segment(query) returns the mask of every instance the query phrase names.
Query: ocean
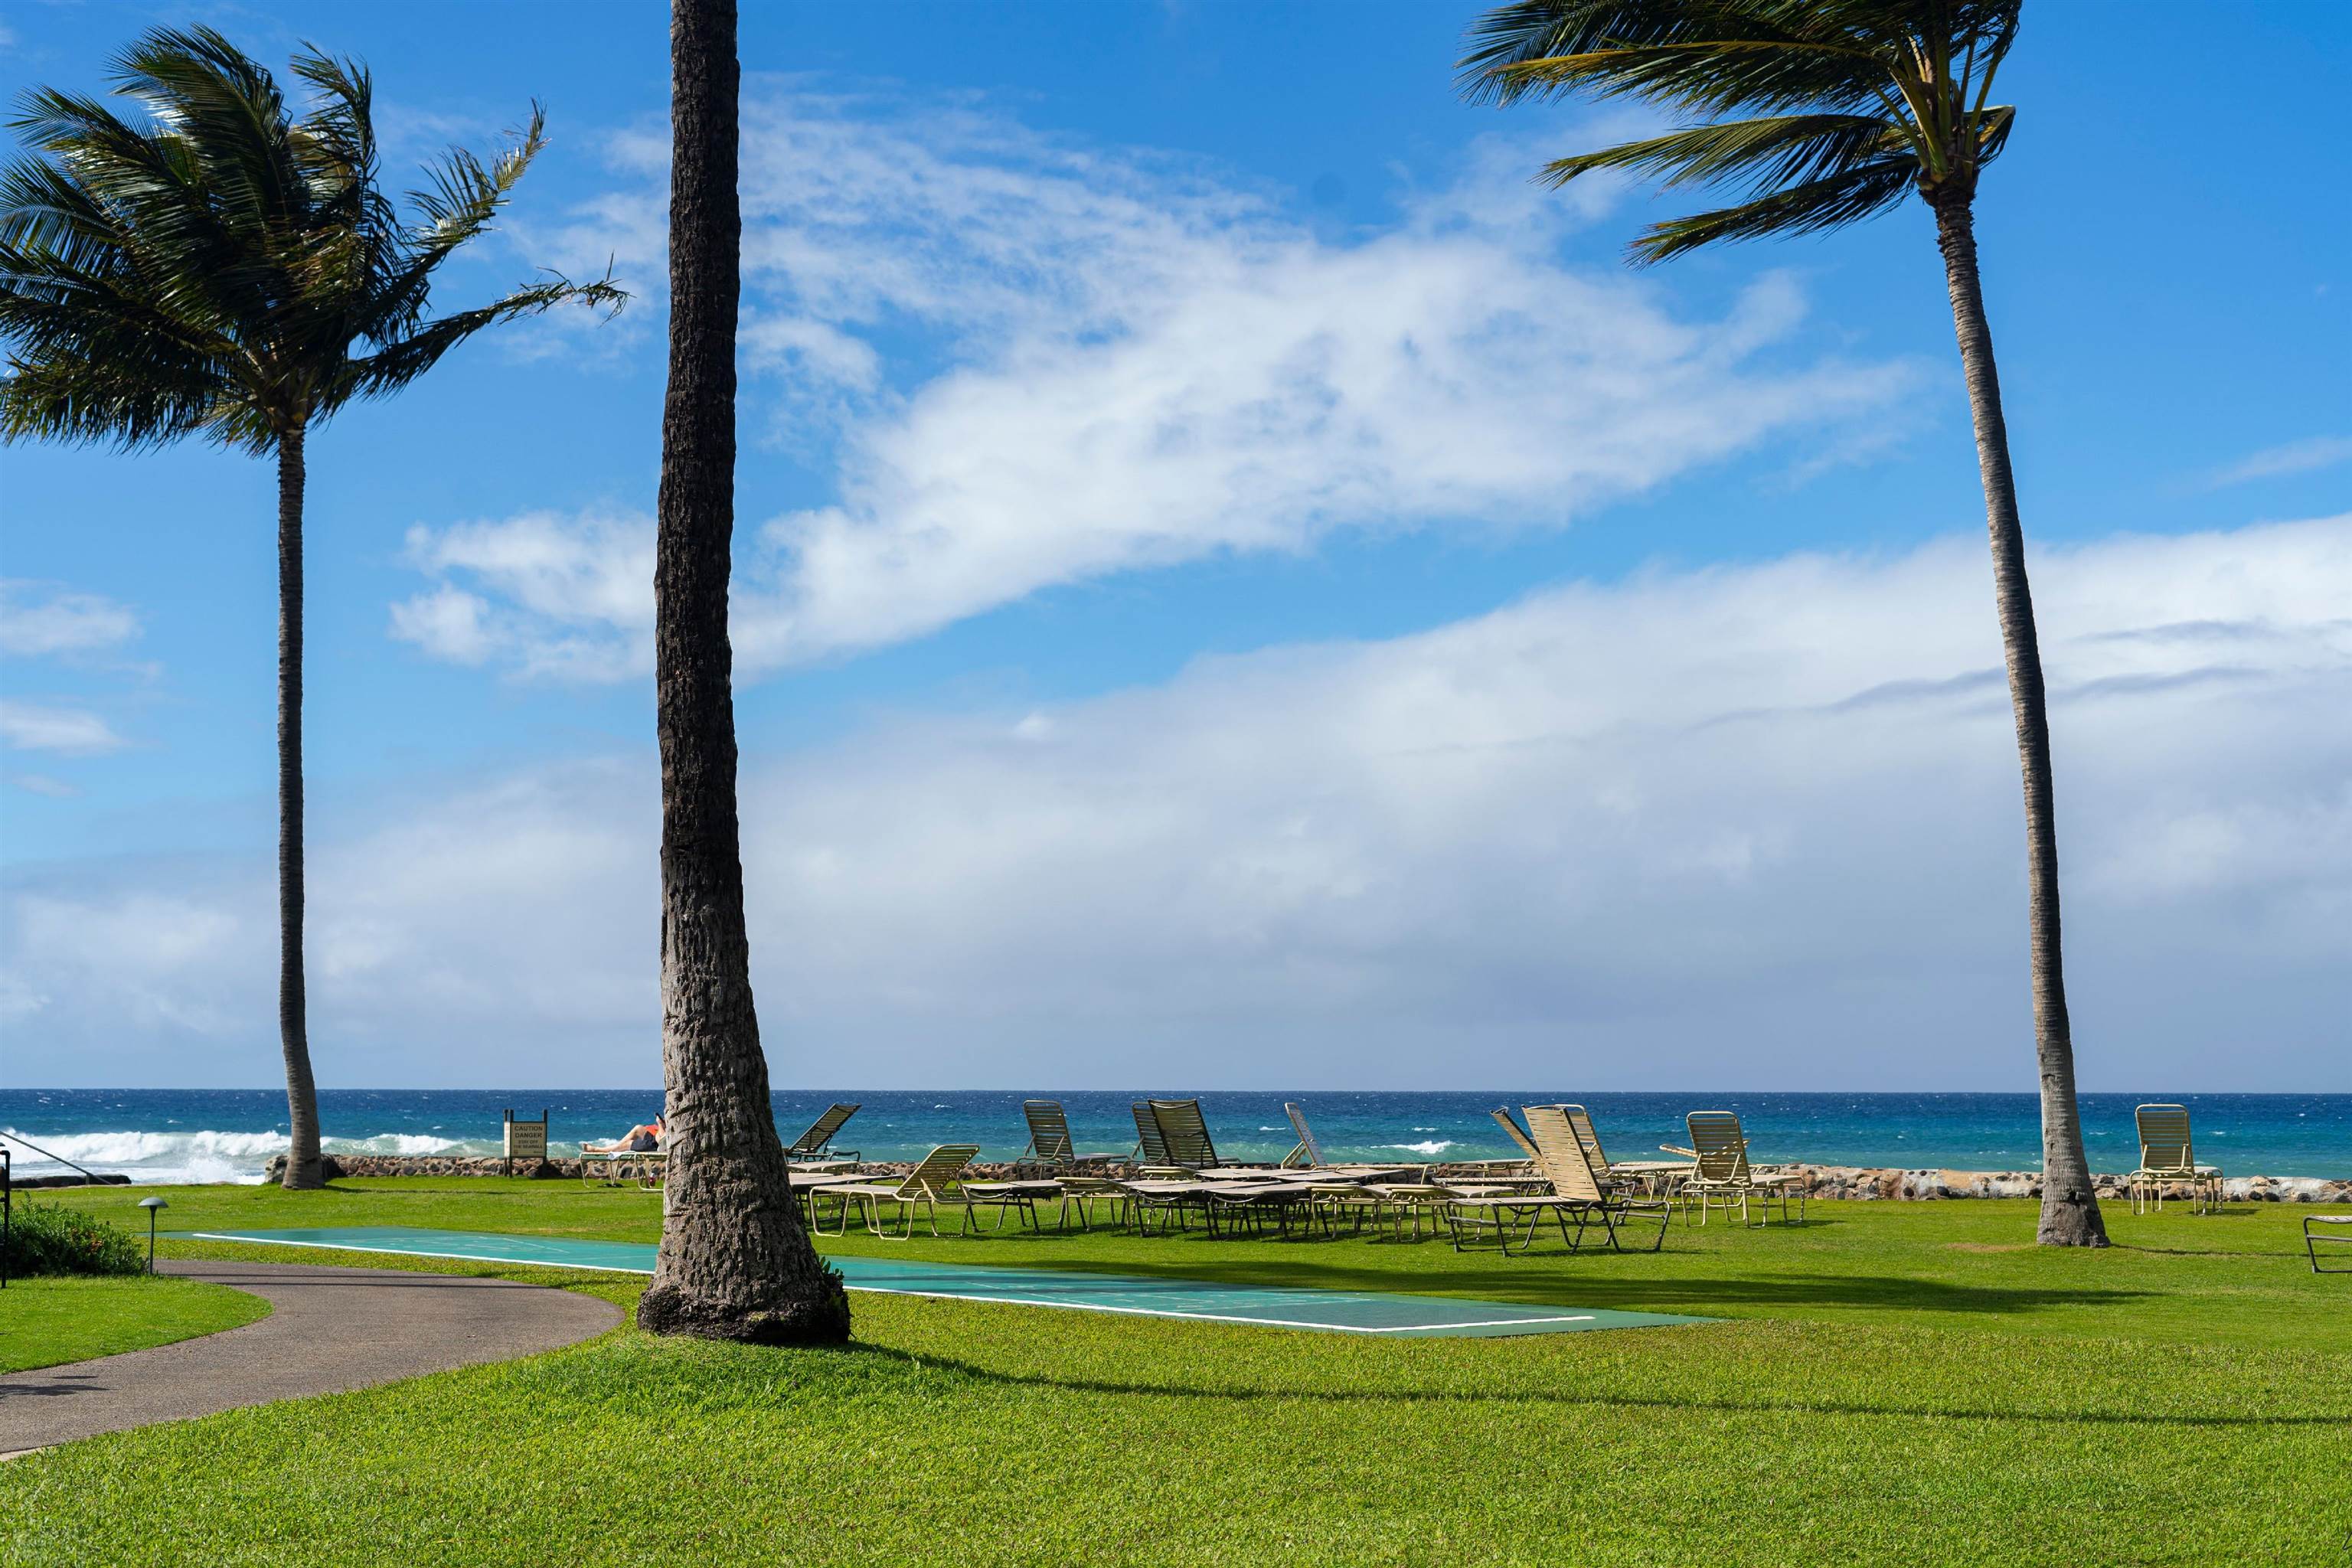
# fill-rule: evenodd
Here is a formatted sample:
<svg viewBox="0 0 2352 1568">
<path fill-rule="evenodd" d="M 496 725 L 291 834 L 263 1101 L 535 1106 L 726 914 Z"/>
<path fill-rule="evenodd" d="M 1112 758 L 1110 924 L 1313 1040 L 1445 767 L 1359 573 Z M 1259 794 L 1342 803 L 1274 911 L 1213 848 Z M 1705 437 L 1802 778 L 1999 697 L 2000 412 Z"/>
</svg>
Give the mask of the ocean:
<svg viewBox="0 0 2352 1568">
<path fill-rule="evenodd" d="M 1604 1092 L 1556 1088 L 1454 1092 L 1231 1091 L 1201 1095 L 1220 1152 L 1240 1159 L 1278 1159 L 1293 1145 L 1283 1103 L 1303 1105 L 1328 1158 L 1340 1161 L 1458 1160 L 1511 1153 L 1487 1112 L 1496 1106 L 1577 1100 L 1589 1107 L 1612 1158 L 1638 1158 L 1685 1138 L 1681 1117 L 1694 1108 L 1738 1110 L 1759 1161 L 1968 1170 L 2034 1170 L 2040 1164 L 2037 1099 L 2030 1094 L 1902 1093 Z M 85 1090 L 0 1089 L 0 1130 L 95 1171 L 126 1173 L 138 1183 L 258 1182 L 268 1159 L 287 1148 L 286 1102 L 280 1090 Z M 320 1093 L 325 1148 L 339 1152 L 499 1154 L 503 1108 L 528 1118 L 550 1112 L 551 1152 L 575 1153 L 581 1140 L 607 1140 L 659 1111 L 660 1090 L 328 1090 Z M 1135 1142 L 1129 1102 L 1184 1090 L 791 1091 L 773 1096 L 775 1122 L 789 1140 L 836 1099 L 862 1105 L 837 1142 L 870 1160 L 913 1159 L 942 1142 L 978 1142 L 984 1160 L 1013 1157 L 1027 1141 L 1019 1105 L 1025 1097 L 1062 1100 L 1082 1152 L 1127 1152 Z M 2083 1095 L 2086 1143 L 2095 1171 L 2127 1171 L 2137 1156 L 2132 1108 L 2147 1100 L 2177 1100 L 2191 1108 L 2200 1158 L 2236 1175 L 2352 1177 L 2352 1095 L 2148 1094 Z M 56 1174 L 65 1167 L 11 1143 L 18 1176 Z"/>
</svg>

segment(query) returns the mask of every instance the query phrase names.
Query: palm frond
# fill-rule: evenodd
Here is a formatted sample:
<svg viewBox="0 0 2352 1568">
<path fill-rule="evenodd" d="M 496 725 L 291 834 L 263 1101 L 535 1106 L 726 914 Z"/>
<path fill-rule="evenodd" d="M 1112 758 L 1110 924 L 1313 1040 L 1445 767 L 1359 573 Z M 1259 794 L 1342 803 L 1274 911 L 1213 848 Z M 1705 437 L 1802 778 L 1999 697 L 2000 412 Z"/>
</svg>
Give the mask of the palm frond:
<svg viewBox="0 0 2352 1568">
<path fill-rule="evenodd" d="M 444 354 L 478 332 L 504 321 L 538 315 L 565 304 L 583 304 L 617 312 L 630 297 L 609 278 L 581 284 L 561 277 L 518 290 L 490 305 L 442 317 L 363 357 L 351 361 L 333 401 L 337 405 L 350 398 L 382 395 L 404 386 L 429 370 Z"/>
<path fill-rule="evenodd" d="M 1658 174 L 1666 187 L 1740 178 L 1760 187 L 1815 181 L 1908 149 L 1882 117 L 1845 114 L 1807 114 L 1703 125 L 1554 161 L 1544 167 L 1544 178 L 1560 185 L 1582 174 L 1608 168 Z"/>
<path fill-rule="evenodd" d="M 1901 202 L 1910 193 L 1917 173 L 1917 163 L 1906 154 L 1885 157 L 1813 180 L 1775 190 L 1736 206 L 1710 211 L 1653 225 L 1628 247 L 1634 260 L 1643 265 L 1655 264 L 1712 243 L 1827 230 L 1859 221 Z"/>
</svg>

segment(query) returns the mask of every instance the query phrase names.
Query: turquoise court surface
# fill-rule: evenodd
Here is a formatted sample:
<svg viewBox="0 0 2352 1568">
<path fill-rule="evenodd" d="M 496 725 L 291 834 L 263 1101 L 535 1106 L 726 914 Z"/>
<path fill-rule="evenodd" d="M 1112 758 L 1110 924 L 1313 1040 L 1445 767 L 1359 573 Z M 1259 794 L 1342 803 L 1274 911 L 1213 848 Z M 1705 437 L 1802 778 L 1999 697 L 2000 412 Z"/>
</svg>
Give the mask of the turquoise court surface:
<svg viewBox="0 0 2352 1568">
<path fill-rule="evenodd" d="M 1407 1337 L 1484 1337 L 1696 1323 L 1706 1320 L 1660 1314 L 1384 1293 L 1223 1286 L 1177 1279 L 961 1265 L 829 1255 L 852 1290 L 1307 1330 Z M 195 1238 L 646 1274 L 654 1270 L 656 1248 L 649 1244 L 386 1226 L 181 1233 Z"/>
</svg>

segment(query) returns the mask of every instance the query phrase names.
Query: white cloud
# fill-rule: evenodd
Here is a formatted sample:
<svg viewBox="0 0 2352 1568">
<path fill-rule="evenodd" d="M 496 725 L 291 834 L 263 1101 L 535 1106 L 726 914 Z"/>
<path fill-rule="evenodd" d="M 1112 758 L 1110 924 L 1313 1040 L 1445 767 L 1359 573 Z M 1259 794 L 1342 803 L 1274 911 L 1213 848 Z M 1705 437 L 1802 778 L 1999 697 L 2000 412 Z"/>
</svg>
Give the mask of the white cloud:
<svg viewBox="0 0 2352 1568">
<path fill-rule="evenodd" d="M 70 755 L 91 755 L 118 750 L 128 744 L 101 716 L 83 710 L 9 700 L 0 701 L 0 742 L 17 750 L 52 752 Z"/>
<path fill-rule="evenodd" d="M 2212 481 L 2217 487 L 2324 469 L 2352 459 L 2352 437 L 2316 437 L 2263 448 L 2217 472 Z"/>
<path fill-rule="evenodd" d="M 81 652 L 120 645 L 138 636 L 138 617 L 129 607 L 99 595 L 63 590 L 53 584 L 20 579 L 0 579 L 0 654 L 38 656 Z"/>
<path fill-rule="evenodd" d="M 1204 660 L 1166 686 L 995 715 L 905 718 L 821 749 L 765 758 L 750 734 L 742 795 L 756 980 L 779 1083 L 1384 1086 L 2030 1088 L 2019 788 L 1981 540 L 1959 538 L 1889 558 L 1811 557 L 1561 588 L 1425 635 Z M 2352 1014 L 2351 517 L 2179 539 L 2124 539 L 2036 554 L 2033 571 L 2053 689 L 2075 1031 L 2089 1087 L 2349 1088 L 2344 1020 Z M 317 836 L 313 1031 L 328 1081 L 650 1081 L 656 1070 L 654 774 L 639 756 L 433 793 L 364 832 Z M 58 868 L 12 891 L 0 971 L 99 1080 L 141 1081 L 184 1033 L 165 1008 L 226 1019 L 209 1069 L 225 1081 L 268 1081 L 268 861 L 213 867 Z M 232 941 L 158 941 L 122 923 L 130 909 Z M 226 919 L 195 928 L 174 899 Z"/>
<path fill-rule="evenodd" d="M 1526 191 L 1527 148 L 1482 147 L 1457 184 L 1413 195 L 1389 231 L 1346 244 L 1318 237 L 1263 197 L 1181 160 L 1062 143 L 985 113 L 936 110 L 877 118 L 875 105 L 774 93 L 746 107 L 746 363 L 769 374 L 794 434 L 833 430 L 837 500 L 771 519 L 739 551 L 734 638 L 748 670 L 909 638 L 1053 585 L 1233 552 L 1298 552 L 1346 530 L 1559 528 L 1601 506 L 1769 440 L 1808 449 L 1840 439 L 1848 416 L 1889 402 L 1907 379 L 1898 366 L 1773 363 L 1804 310 L 1792 284 L 1769 278 L 1717 321 L 1679 319 L 1652 285 L 1566 266 L 1559 252 L 1583 208 Z M 499 605 L 470 617 L 448 656 L 575 676 L 643 669 L 650 573 L 615 574 L 643 554 L 649 523 L 534 515 L 420 534 L 417 556 L 441 584 Z M 659 257 L 658 192 L 609 197 L 569 234 L 539 237 L 559 258 L 618 253 L 640 269 Z M 658 185 L 661 143 L 625 138 L 620 161 Z M 516 552 L 569 563 L 523 578 L 493 561 L 511 535 Z M 420 626 L 437 614 L 428 591 L 405 617 Z"/>
<path fill-rule="evenodd" d="M 30 773 L 15 774 L 11 781 L 18 787 L 34 794 L 58 799 L 74 798 L 81 792 L 68 782 L 48 775 Z"/>
</svg>

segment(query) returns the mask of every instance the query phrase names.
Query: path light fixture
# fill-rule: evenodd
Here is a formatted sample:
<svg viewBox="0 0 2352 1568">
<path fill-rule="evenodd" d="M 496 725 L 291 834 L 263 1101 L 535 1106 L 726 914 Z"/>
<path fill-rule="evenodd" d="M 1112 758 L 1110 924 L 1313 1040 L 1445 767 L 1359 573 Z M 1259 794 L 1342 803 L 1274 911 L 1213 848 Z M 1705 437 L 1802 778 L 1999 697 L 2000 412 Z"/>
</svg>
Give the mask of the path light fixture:
<svg viewBox="0 0 2352 1568">
<path fill-rule="evenodd" d="M 141 1201 L 140 1206 L 148 1212 L 150 1219 L 150 1248 L 149 1271 L 152 1276 L 154 1272 L 155 1230 L 157 1212 L 168 1205 L 167 1201 L 161 1196 L 152 1196 Z"/>
</svg>

